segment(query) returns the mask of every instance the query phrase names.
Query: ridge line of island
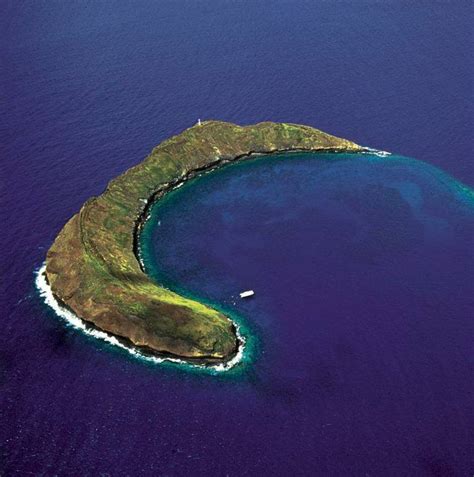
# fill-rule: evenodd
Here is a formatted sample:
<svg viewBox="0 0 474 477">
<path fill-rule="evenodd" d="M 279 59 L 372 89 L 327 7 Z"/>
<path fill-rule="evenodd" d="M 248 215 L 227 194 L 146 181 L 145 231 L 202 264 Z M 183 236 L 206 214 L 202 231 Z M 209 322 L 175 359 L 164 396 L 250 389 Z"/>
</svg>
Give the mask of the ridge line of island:
<svg viewBox="0 0 474 477">
<path fill-rule="evenodd" d="M 375 152 L 347 140 L 335 137 L 313 128 L 296 124 L 267 122 L 244 127 L 217 121 L 205 121 L 159 144 L 144 161 L 128 170 L 110 182 L 102 195 L 88 200 L 61 230 L 47 254 L 44 277 L 58 303 L 93 328 L 111 335 L 126 346 L 130 346 L 144 355 L 224 369 L 236 363 L 236 357 L 242 355 L 243 340 L 236 324 L 224 314 L 198 301 L 184 297 L 154 282 L 146 273 L 140 257 L 139 236 L 153 204 L 167 193 L 200 174 L 209 172 L 226 164 L 248 158 L 292 152 L 340 153 L 349 152 Z"/>
</svg>

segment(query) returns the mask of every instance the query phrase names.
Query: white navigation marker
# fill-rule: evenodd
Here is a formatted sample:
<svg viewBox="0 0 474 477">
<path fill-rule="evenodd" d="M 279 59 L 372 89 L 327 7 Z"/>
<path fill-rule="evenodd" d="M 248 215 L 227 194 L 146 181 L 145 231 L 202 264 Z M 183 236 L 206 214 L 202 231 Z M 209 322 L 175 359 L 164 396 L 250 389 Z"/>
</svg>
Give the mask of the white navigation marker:
<svg viewBox="0 0 474 477">
<path fill-rule="evenodd" d="M 246 290 L 248 291 L 241 292 L 240 295 L 241 298 L 246 298 L 254 295 L 255 294 L 253 290 Z"/>
<path fill-rule="evenodd" d="M 198 118 L 197 125 L 201 126 L 201 120 L 199 119 Z"/>
</svg>

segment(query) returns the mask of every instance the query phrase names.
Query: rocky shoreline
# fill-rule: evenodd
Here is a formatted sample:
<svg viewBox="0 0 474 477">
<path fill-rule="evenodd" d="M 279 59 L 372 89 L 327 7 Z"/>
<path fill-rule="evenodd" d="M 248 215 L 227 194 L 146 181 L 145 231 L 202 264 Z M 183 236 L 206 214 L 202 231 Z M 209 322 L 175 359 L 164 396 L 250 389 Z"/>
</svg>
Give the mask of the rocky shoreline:
<svg viewBox="0 0 474 477">
<path fill-rule="evenodd" d="M 155 203 L 159 200 L 166 194 L 180 187 L 188 181 L 197 177 L 203 173 L 208 173 L 230 163 L 234 163 L 242 160 L 255 158 L 261 156 L 276 155 L 285 153 L 312 152 L 315 150 L 299 148 L 301 149 L 289 149 L 275 150 L 267 152 L 251 151 L 238 157 L 227 159 L 220 159 L 204 167 L 195 169 L 188 172 L 185 177 L 175 181 L 166 184 L 154 193 L 150 197 L 146 202 L 142 211 L 136 219 L 134 231 L 134 241 L 133 250 L 143 272 L 146 272 L 140 257 L 140 234 L 144 225 L 148 220 L 151 209 Z M 319 149 L 318 152 L 325 153 L 335 153 L 333 154 L 348 152 L 345 150 L 330 148 L 325 149 Z M 367 148 L 361 148 L 359 152 L 365 152 Z"/>
</svg>

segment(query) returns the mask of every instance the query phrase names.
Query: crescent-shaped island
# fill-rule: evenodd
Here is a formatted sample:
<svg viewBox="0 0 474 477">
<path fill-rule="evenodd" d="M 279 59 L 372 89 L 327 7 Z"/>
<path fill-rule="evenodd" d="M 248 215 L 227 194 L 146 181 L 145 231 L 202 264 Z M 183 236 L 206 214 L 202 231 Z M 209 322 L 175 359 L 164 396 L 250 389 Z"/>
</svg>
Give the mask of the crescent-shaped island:
<svg viewBox="0 0 474 477">
<path fill-rule="evenodd" d="M 310 127 L 295 124 L 266 122 L 244 127 L 229 123 L 216 121 L 204 121 L 159 144 L 145 160 L 111 181 L 103 194 L 88 200 L 63 228 L 47 253 L 45 275 L 52 292 L 57 301 L 91 326 L 111 334 L 124 343 L 148 354 L 206 365 L 224 364 L 235 358 L 241 344 L 236 325 L 224 314 L 199 302 L 182 296 L 159 285 L 145 273 L 138 254 L 138 237 L 152 204 L 166 193 L 188 179 L 232 161 L 244 159 L 255 155 L 289 151 L 360 152 L 363 148 L 350 141 L 336 137 Z M 212 248 L 212 235 L 208 244 Z"/>
</svg>

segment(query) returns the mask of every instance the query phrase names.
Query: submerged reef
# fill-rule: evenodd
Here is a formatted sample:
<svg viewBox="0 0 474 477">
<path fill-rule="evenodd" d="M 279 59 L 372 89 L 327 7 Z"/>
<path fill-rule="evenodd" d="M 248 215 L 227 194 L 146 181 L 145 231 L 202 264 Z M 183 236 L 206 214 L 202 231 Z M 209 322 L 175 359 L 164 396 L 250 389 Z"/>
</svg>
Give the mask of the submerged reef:
<svg viewBox="0 0 474 477">
<path fill-rule="evenodd" d="M 60 303 L 91 326 L 111 334 L 126 344 L 139 348 L 143 353 L 179 359 L 201 364 L 217 364 L 229 362 L 239 352 L 240 340 L 235 324 L 222 313 L 197 301 L 182 296 L 159 285 L 145 273 L 138 256 L 138 238 L 151 204 L 177 185 L 199 174 L 229 162 L 246 158 L 256 154 L 268 154 L 287 151 L 356 152 L 364 149 L 348 140 L 335 137 L 313 128 L 296 124 L 266 122 L 244 127 L 225 122 L 205 121 L 159 144 L 145 160 L 111 181 L 103 194 L 88 200 L 63 228 L 47 253 L 45 275 L 54 296 Z"/>
</svg>

